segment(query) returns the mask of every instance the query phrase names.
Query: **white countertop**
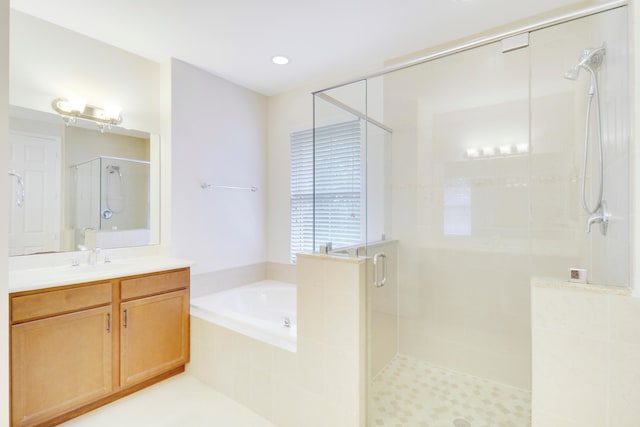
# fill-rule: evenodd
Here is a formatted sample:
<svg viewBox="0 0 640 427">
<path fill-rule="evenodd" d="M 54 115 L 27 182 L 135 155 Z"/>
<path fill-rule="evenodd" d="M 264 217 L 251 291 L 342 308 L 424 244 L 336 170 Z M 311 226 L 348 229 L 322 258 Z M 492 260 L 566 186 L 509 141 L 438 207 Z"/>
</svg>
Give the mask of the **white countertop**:
<svg viewBox="0 0 640 427">
<path fill-rule="evenodd" d="M 106 264 L 71 266 L 61 266 L 25 269 L 9 270 L 9 293 L 18 292 L 102 280 L 174 269 L 189 267 L 194 263 L 186 260 L 161 256 L 146 256 L 142 257 L 118 259 Z"/>
</svg>

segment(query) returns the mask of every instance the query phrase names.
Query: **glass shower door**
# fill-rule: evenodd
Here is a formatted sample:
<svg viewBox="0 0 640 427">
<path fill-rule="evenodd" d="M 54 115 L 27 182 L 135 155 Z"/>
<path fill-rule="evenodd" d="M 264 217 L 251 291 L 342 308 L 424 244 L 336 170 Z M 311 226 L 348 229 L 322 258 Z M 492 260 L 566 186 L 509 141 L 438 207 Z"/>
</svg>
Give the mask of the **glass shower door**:
<svg viewBox="0 0 640 427">
<path fill-rule="evenodd" d="M 379 91 L 368 96 L 368 111 L 378 111 L 378 120 L 392 131 L 389 141 L 376 141 L 369 125 L 367 144 L 367 203 L 368 240 L 369 342 L 368 426 L 406 426 L 528 425 L 530 413 L 529 186 L 530 155 L 529 132 L 529 54 L 526 48 L 503 53 L 500 42 L 368 80 L 368 87 Z M 373 224 L 384 224 L 384 242 Z M 381 287 L 379 278 L 386 272 L 387 282 Z"/>
</svg>

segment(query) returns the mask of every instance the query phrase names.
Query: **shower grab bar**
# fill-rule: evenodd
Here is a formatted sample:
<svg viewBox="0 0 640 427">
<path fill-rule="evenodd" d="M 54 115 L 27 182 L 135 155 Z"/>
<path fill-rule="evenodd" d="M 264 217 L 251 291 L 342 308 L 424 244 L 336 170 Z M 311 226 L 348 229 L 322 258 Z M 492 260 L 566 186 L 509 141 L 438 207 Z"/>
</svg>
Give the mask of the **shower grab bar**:
<svg viewBox="0 0 640 427">
<path fill-rule="evenodd" d="M 253 192 L 257 192 L 258 188 L 254 186 L 249 187 L 229 186 L 219 185 L 215 185 L 204 182 L 203 181 L 200 185 L 200 186 L 203 190 L 216 188 L 219 189 L 226 189 L 241 190 L 245 190 Z"/>
<path fill-rule="evenodd" d="M 9 176 L 13 176 L 17 179 L 16 200 L 17 207 L 21 207 L 25 199 L 25 189 L 24 180 L 22 176 L 16 172 L 12 170 L 8 171 Z"/>
<path fill-rule="evenodd" d="M 384 286 L 387 280 L 387 258 L 385 253 L 376 253 L 373 258 L 373 281 L 375 287 L 380 287 Z M 378 281 L 378 260 L 382 257 L 382 279 Z"/>
</svg>

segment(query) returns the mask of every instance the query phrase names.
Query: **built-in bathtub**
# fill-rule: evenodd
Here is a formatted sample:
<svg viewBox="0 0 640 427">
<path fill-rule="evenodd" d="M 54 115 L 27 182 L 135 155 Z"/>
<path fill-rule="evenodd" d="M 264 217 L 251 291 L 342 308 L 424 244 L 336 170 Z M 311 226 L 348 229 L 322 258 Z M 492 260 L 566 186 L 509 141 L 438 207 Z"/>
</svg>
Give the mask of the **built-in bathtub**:
<svg viewBox="0 0 640 427">
<path fill-rule="evenodd" d="M 194 298 L 191 301 L 190 313 L 194 316 L 256 339 L 292 352 L 296 352 L 297 324 L 296 300 L 297 288 L 294 284 L 271 280 L 266 280 Z"/>
</svg>

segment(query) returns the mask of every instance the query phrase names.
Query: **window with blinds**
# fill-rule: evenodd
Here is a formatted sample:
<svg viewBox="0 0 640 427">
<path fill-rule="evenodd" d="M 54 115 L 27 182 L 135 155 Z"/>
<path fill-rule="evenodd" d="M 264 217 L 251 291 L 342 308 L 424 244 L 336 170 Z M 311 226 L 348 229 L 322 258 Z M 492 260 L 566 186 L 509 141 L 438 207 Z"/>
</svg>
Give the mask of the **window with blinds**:
<svg viewBox="0 0 640 427">
<path fill-rule="evenodd" d="M 316 181 L 315 232 L 316 246 L 331 242 L 334 248 L 358 244 L 361 240 L 361 127 L 359 119 L 347 122 L 316 128 L 316 144 L 315 148 L 316 164 Z M 314 226 L 314 191 L 313 168 L 314 164 L 313 129 L 291 133 L 291 260 L 295 263 L 295 253 L 313 250 Z"/>
</svg>

